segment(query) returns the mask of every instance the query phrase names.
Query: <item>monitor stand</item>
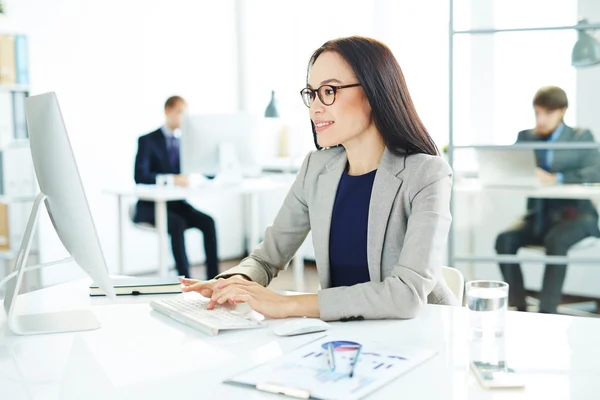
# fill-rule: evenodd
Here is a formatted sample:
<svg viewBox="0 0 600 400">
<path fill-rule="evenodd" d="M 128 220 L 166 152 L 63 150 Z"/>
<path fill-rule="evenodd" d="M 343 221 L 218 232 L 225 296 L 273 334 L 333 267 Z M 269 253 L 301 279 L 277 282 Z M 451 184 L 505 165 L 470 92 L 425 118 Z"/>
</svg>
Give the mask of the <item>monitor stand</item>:
<svg viewBox="0 0 600 400">
<path fill-rule="evenodd" d="M 16 259 L 15 270 L 16 277 L 8 282 L 4 303 L 9 329 L 17 335 L 28 335 L 82 331 L 98 329 L 101 325 L 91 310 L 79 310 L 19 315 L 16 314 L 16 304 L 23 281 L 24 272 L 45 267 L 61 264 L 73 261 L 71 257 L 66 259 L 30 267 L 26 267 L 32 240 L 37 224 L 42 204 L 46 198 L 45 194 L 39 193 L 36 197 L 28 220 L 24 236 Z"/>
<path fill-rule="evenodd" d="M 242 170 L 234 144 L 230 142 L 224 142 L 219 145 L 219 169 L 214 182 L 227 185 L 238 184 L 242 182 L 243 178 Z"/>
</svg>

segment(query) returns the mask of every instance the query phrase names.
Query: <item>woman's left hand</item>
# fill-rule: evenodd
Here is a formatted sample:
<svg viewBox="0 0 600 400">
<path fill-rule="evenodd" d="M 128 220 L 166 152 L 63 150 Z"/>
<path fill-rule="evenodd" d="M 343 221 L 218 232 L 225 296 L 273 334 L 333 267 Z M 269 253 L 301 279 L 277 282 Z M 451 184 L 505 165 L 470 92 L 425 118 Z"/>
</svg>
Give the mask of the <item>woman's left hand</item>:
<svg viewBox="0 0 600 400">
<path fill-rule="evenodd" d="M 291 301 L 290 296 L 280 295 L 254 282 L 249 281 L 242 278 L 236 279 L 235 278 L 224 280 L 219 280 L 215 286 L 208 309 L 212 309 L 217 304 L 223 304 L 227 302 L 240 303 L 248 303 L 251 308 L 261 314 L 268 318 L 285 318 L 289 316 L 289 308 Z"/>
</svg>

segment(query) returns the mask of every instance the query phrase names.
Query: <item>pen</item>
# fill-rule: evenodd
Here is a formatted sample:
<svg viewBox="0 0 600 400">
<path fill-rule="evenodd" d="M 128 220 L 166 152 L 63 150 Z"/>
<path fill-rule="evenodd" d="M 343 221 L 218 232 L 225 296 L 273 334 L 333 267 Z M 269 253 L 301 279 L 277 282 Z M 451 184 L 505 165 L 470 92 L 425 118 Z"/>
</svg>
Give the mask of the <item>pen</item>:
<svg viewBox="0 0 600 400">
<path fill-rule="evenodd" d="M 358 349 L 357 350 L 355 358 L 352 364 L 352 367 L 350 373 L 350 378 L 352 378 L 354 374 L 356 366 L 357 362 L 358 364 L 360 353 L 361 353 L 362 345 L 359 345 Z"/>
<path fill-rule="evenodd" d="M 329 343 L 328 348 L 328 364 L 331 371 L 335 371 L 335 363 L 334 350 L 333 343 Z"/>
</svg>

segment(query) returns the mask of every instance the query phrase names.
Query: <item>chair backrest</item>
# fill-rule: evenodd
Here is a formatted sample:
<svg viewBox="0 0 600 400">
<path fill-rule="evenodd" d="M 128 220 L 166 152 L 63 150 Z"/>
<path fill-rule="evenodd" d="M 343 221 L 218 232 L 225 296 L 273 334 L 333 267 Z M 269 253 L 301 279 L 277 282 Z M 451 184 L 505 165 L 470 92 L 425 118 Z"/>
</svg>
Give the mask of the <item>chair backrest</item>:
<svg viewBox="0 0 600 400">
<path fill-rule="evenodd" d="M 144 230 L 150 232 L 155 232 L 155 228 L 152 224 L 146 223 L 136 223 L 134 220 L 135 215 L 136 211 L 136 203 L 134 203 L 136 202 L 130 203 L 128 210 L 128 215 L 130 220 L 134 225 L 136 227 L 142 230 Z"/>
<path fill-rule="evenodd" d="M 600 238 L 599 238 L 593 236 L 589 236 L 572 245 L 569 249 L 569 251 L 576 250 L 586 249 L 588 248 L 600 246 Z M 536 245 L 528 245 L 522 247 L 532 250 L 536 250 L 541 252 L 545 252 L 546 250 L 544 246 Z"/>
<path fill-rule="evenodd" d="M 448 286 L 458 300 L 459 304 L 463 304 L 464 286 L 464 279 L 462 273 L 457 269 L 449 267 L 443 266 L 442 269 L 442 274 Z"/>
<path fill-rule="evenodd" d="M 128 207 L 128 214 L 130 221 L 134 222 L 134 218 L 136 213 L 136 204 L 135 202 L 131 202 Z"/>
</svg>

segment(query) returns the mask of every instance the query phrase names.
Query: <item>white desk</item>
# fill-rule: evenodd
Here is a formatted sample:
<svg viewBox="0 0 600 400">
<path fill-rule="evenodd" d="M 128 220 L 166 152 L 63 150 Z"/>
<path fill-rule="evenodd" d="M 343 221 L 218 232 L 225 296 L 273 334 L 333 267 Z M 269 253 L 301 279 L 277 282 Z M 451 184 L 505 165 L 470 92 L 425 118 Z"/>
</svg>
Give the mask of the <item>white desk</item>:
<svg viewBox="0 0 600 400">
<path fill-rule="evenodd" d="M 147 303 L 152 297 L 119 297 L 116 304 L 108 304 L 108 299 L 96 298 L 91 300 L 93 310 L 103 325 L 99 330 L 80 333 L 23 337 L 15 336 L 7 331 L 4 313 L 0 314 L 0 398 L 13 400 L 148 399 L 272 399 L 278 397 L 220 383 L 225 379 L 259 363 L 267 361 L 317 338 L 319 334 L 297 337 L 283 338 L 273 335 L 270 327 L 283 321 L 268 321 L 269 328 L 247 331 L 226 332 L 214 337 L 206 336 L 151 310 Z M 597 399 L 600 392 L 600 348 L 597 342 L 600 332 L 600 319 L 508 312 L 507 349 L 509 364 L 523 374 L 527 385 L 525 389 L 490 391 L 482 389 L 467 368 L 468 354 L 467 332 L 468 310 L 464 308 L 431 305 L 426 307 L 416 319 L 403 321 L 364 321 L 333 324 L 332 335 L 360 337 L 436 349 L 439 355 L 374 393 L 371 399 L 495 399 Z M 85 306 L 90 303 L 85 282 L 76 281 L 24 295 L 20 305 L 21 312 L 66 309 Z"/>
<path fill-rule="evenodd" d="M 476 179 L 463 179 L 455 184 L 453 190 L 459 192 L 476 194 L 485 191 L 501 194 L 520 194 L 535 198 L 564 199 L 571 199 L 596 200 L 600 199 L 600 185 L 593 185 L 587 186 L 583 185 L 571 184 L 548 186 L 531 187 L 509 186 L 484 186 Z"/>
<path fill-rule="evenodd" d="M 589 186 L 568 184 L 562 185 L 532 187 L 508 186 L 482 186 L 478 179 L 464 179 L 457 182 L 453 188 L 454 192 L 469 194 L 469 210 L 475 210 L 474 197 L 482 193 L 488 193 L 499 196 L 521 196 L 533 198 L 564 199 L 576 199 L 596 201 L 600 199 L 600 185 L 593 185 Z M 473 241 L 476 233 L 474 231 L 475 227 L 471 224 L 468 235 L 469 251 L 469 256 L 454 256 L 449 262 L 454 265 L 458 262 L 469 262 L 465 279 L 470 280 L 474 277 L 473 262 L 541 262 L 566 263 L 573 262 L 589 264 L 596 264 L 600 262 L 600 257 L 591 257 L 585 258 L 581 257 L 561 256 L 523 257 L 519 255 L 492 255 L 486 256 L 474 255 L 475 251 Z M 583 244 L 588 245 L 589 241 Z M 451 232 L 453 235 L 454 228 Z"/>
<path fill-rule="evenodd" d="M 239 184 L 221 184 L 209 181 L 200 186 L 187 188 L 149 185 L 139 185 L 123 189 L 110 189 L 105 192 L 117 196 L 118 206 L 118 234 L 119 274 L 124 275 L 124 223 L 129 219 L 126 209 L 127 204 L 126 199 L 131 198 L 155 202 L 155 225 L 159 240 L 158 252 L 159 258 L 159 275 L 168 276 L 167 258 L 168 252 L 167 202 L 182 200 L 195 196 L 221 196 L 233 193 L 243 194 L 247 196 L 247 208 L 244 214 L 248 216 L 245 226 L 246 232 L 246 248 L 249 254 L 260 241 L 259 202 L 259 194 L 280 189 L 289 189 L 293 181 L 293 177 L 280 176 L 276 178 L 246 178 Z M 295 290 L 304 291 L 303 258 L 299 252 L 293 261 Z"/>
</svg>

